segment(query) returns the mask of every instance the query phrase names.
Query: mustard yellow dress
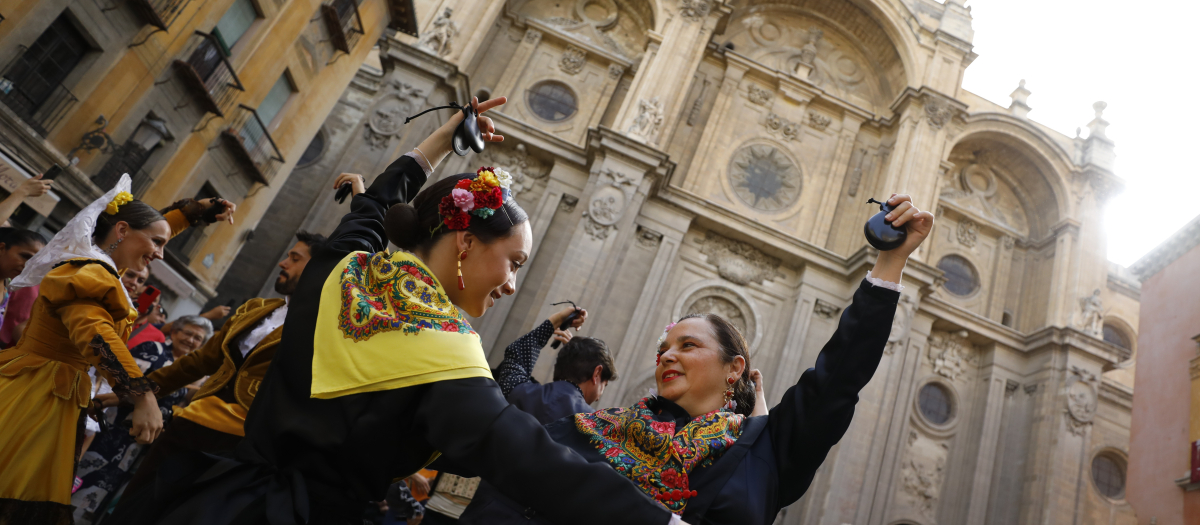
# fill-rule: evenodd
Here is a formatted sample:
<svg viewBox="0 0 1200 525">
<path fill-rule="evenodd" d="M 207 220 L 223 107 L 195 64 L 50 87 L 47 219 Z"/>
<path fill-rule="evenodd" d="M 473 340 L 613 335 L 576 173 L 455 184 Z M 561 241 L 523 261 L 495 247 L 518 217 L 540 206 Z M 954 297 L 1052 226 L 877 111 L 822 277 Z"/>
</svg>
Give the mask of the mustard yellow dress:
<svg viewBox="0 0 1200 525">
<path fill-rule="evenodd" d="M 67 259 L 43 277 L 25 332 L 15 346 L 0 352 L 0 525 L 68 524 L 72 522 L 71 489 L 92 385 L 87 370 L 94 365 L 121 397 L 156 390 L 155 385 L 144 377 L 125 344 L 138 314 L 123 289 L 116 269 L 98 259 Z M 186 228 L 190 221 L 178 210 L 165 214 L 174 235 Z"/>
</svg>

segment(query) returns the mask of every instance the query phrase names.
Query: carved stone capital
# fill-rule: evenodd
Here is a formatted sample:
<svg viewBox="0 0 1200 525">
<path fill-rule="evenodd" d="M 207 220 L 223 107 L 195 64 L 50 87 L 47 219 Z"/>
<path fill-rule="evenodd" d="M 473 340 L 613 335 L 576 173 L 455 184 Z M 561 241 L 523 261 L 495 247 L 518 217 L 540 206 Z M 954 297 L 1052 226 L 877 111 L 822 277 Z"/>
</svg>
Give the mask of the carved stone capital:
<svg viewBox="0 0 1200 525">
<path fill-rule="evenodd" d="M 978 361 L 978 358 L 973 345 L 967 340 L 969 334 L 964 330 L 956 332 L 935 332 L 930 335 L 928 359 L 932 366 L 934 373 L 953 380 L 965 377 L 968 371 L 972 370 Z"/>
<path fill-rule="evenodd" d="M 570 75 L 575 75 L 581 72 L 586 64 L 586 60 L 587 54 L 585 50 L 574 45 L 569 44 L 564 51 L 559 62 L 559 66 L 562 71 Z"/>
<path fill-rule="evenodd" d="M 717 267 L 719 276 L 729 281 L 741 285 L 753 283 L 761 284 L 765 280 L 773 280 L 781 275 L 778 269 L 781 264 L 780 259 L 765 254 L 749 244 L 724 237 L 709 231 L 701 242 L 701 253 L 707 256 L 707 261 Z"/>
<path fill-rule="evenodd" d="M 823 131 L 832 123 L 832 119 L 814 112 L 808 112 L 808 121 L 810 126 L 818 131 Z"/>
<path fill-rule="evenodd" d="M 842 308 L 819 298 L 815 300 L 814 309 L 814 313 L 819 317 L 827 319 L 835 318 L 841 312 Z"/>
</svg>

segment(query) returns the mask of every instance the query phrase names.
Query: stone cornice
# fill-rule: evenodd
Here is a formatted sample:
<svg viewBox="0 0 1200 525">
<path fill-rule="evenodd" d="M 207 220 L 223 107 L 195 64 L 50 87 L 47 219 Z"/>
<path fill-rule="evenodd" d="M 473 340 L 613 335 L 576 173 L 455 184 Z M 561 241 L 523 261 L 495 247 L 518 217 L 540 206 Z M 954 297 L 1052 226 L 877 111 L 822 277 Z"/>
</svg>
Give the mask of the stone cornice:
<svg viewBox="0 0 1200 525">
<path fill-rule="evenodd" d="M 1179 258 L 1193 249 L 1200 243 L 1200 216 L 1197 216 L 1166 240 L 1128 268 L 1143 282 L 1156 274 Z"/>
<path fill-rule="evenodd" d="M 586 149 L 565 140 L 554 134 L 546 132 L 542 128 L 530 125 L 497 109 L 487 113 L 496 123 L 498 128 L 503 130 L 504 135 L 510 136 L 517 141 L 532 145 L 561 159 L 582 167 L 587 164 L 588 158 Z"/>
</svg>

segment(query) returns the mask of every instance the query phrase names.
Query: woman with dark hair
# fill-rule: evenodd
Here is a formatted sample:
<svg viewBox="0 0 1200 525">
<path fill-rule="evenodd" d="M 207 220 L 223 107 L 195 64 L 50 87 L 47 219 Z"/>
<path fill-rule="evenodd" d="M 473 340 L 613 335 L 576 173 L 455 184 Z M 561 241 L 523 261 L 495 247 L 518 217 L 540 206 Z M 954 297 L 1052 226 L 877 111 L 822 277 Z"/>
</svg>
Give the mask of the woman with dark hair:
<svg viewBox="0 0 1200 525">
<path fill-rule="evenodd" d="M 907 242 L 896 250 L 880 252 L 874 269 L 867 274 L 841 318 L 837 331 L 819 354 L 816 362 L 765 416 L 756 407 L 756 392 L 747 344 L 736 327 L 718 314 L 688 315 L 667 327 L 659 341 L 655 366 L 656 392 L 627 408 L 612 408 L 561 419 L 546 426 L 552 438 L 583 456 L 590 463 L 607 465 L 628 478 L 634 485 L 688 522 L 709 524 L 769 525 L 781 510 L 804 494 L 830 448 L 839 441 L 851 422 L 859 391 L 869 382 L 883 355 L 899 295 L 901 275 L 908 257 L 927 236 L 933 224 L 933 216 L 914 207 L 907 195 L 893 195 L 888 203 L 896 207 L 889 219 L 897 226 L 908 226 Z M 530 523 L 530 509 L 500 494 L 493 485 L 482 485 L 459 521 L 460 525 Z M 564 524 L 572 522 L 552 516 L 536 517 L 535 522 Z"/>
<path fill-rule="evenodd" d="M 71 523 L 70 495 L 91 389 L 87 371 L 94 365 L 118 394 L 133 403 L 131 435 L 148 444 L 162 429 L 162 419 L 151 382 L 146 381 L 125 344 L 136 312 L 118 276 L 127 269 L 140 270 L 162 255 L 163 248 L 172 235 L 195 223 L 232 219 L 234 205 L 221 201 L 181 201 L 161 212 L 133 198 L 128 192 L 130 178 L 125 174 L 115 188 L 80 211 L 42 250 L 32 257 L 12 284 L 14 288 L 41 285 L 26 331 L 14 347 L 0 351 L 0 429 L 0 506 L 0 514 L 11 523 Z"/>
<path fill-rule="evenodd" d="M 560 520 L 583 524 L 665 525 L 677 519 L 607 467 L 589 464 L 551 440 L 533 417 L 509 405 L 493 380 L 479 339 L 464 314 L 479 317 L 504 296 L 514 293 L 516 273 L 529 257 L 532 236 L 526 213 L 511 199 L 509 175 L 497 167 L 447 177 L 417 193 L 435 166 L 450 152 L 452 135 L 463 117 L 460 111 L 412 151 L 394 162 L 351 202 L 351 210 L 308 263 L 291 302 L 280 347 L 249 412 L 236 460 L 196 458 L 187 476 L 182 465 L 159 468 L 159 496 L 148 520 L 123 514 L 139 510 L 120 505 L 121 523 L 206 524 L 360 524 L 364 502 L 385 500 L 387 486 L 441 457 L 437 469 L 489 480 L 508 495 Z M 483 140 L 500 142 L 488 117 L 477 118 Z M 473 104 L 480 114 L 507 101 L 501 98 Z M 388 239 L 404 251 L 385 251 Z"/>
<path fill-rule="evenodd" d="M 3 227 L 0 231 L 0 284 L 3 288 L 3 299 L 0 299 L 0 326 L 4 325 L 13 294 L 10 290 L 10 282 L 24 270 L 26 263 L 44 247 L 46 241 L 43 236 L 35 232 L 19 228 Z M 26 319 L 29 312 L 23 312 Z"/>
</svg>

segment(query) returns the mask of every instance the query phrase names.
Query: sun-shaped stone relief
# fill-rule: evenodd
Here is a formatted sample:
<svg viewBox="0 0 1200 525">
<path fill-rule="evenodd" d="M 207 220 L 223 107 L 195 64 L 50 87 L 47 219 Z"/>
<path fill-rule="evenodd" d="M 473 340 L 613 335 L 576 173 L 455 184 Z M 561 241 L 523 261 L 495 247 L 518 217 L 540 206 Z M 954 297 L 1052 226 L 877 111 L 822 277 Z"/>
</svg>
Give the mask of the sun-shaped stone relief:
<svg viewBox="0 0 1200 525">
<path fill-rule="evenodd" d="M 799 170 L 783 153 L 772 145 L 746 145 L 735 152 L 731 161 L 728 174 L 734 192 L 747 204 L 756 209 L 768 212 L 778 211 L 787 208 L 796 201 L 801 189 L 801 179 Z"/>
</svg>

